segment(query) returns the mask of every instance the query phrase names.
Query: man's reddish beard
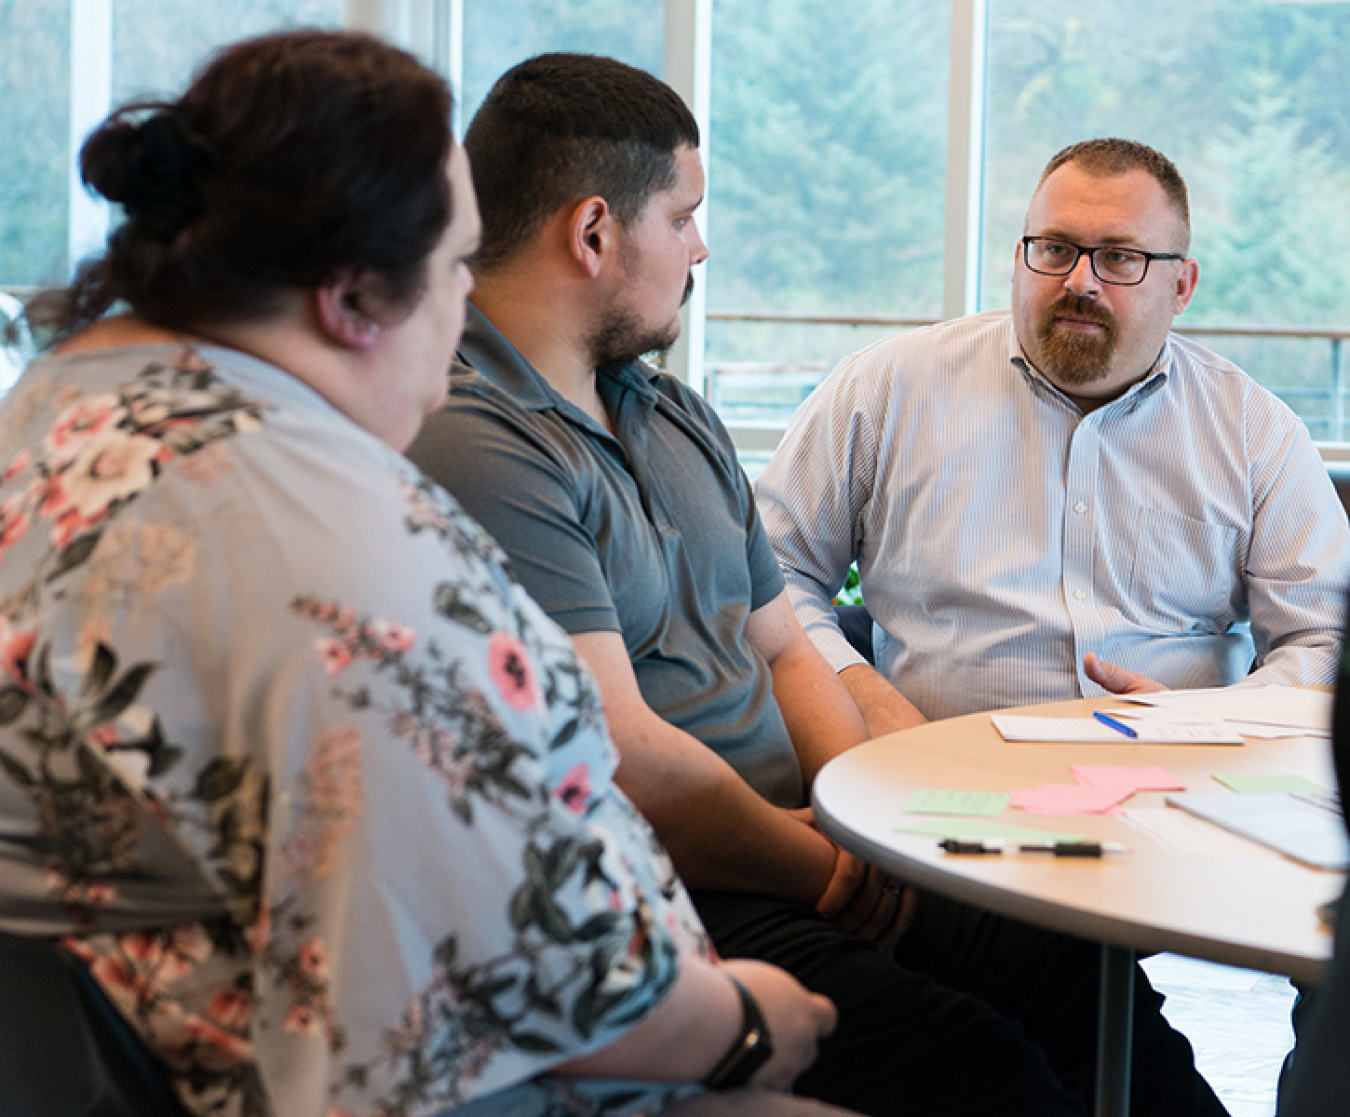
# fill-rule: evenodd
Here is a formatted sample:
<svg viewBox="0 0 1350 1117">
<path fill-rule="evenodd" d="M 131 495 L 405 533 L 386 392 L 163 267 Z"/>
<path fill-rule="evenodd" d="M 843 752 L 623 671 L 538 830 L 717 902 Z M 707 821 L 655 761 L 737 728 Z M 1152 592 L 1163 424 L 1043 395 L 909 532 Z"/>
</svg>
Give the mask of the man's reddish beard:
<svg viewBox="0 0 1350 1117">
<path fill-rule="evenodd" d="M 1041 371 L 1058 383 L 1073 385 L 1089 384 L 1108 375 L 1118 338 L 1118 325 L 1114 316 L 1090 299 L 1070 294 L 1066 294 L 1049 306 L 1043 314 L 1038 330 Z M 1102 333 L 1087 333 L 1057 328 L 1057 319 L 1068 316 L 1103 326 Z"/>
</svg>

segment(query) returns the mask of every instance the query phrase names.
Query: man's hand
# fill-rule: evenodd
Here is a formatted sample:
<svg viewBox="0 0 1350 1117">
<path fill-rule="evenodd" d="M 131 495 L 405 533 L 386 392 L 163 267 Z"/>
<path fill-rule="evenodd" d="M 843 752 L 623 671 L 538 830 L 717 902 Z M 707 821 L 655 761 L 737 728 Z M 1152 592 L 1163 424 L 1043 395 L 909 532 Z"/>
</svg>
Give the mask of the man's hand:
<svg viewBox="0 0 1350 1117">
<path fill-rule="evenodd" d="M 835 846 L 836 858 L 834 871 L 814 909 L 847 932 L 855 934 L 885 950 L 892 949 L 913 920 L 917 904 L 917 893 L 912 885 L 892 877 Z M 785 809 L 785 813 L 819 833 L 811 807 L 796 809 Z"/>
<path fill-rule="evenodd" d="M 815 905 L 816 910 L 843 930 L 874 944 L 883 951 L 891 951 L 912 922 L 917 902 L 917 894 L 912 885 L 891 877 L 844 850 L 837 849 L 835 870 L 825 890 Z"/>
<path fill-rule="evenodd" d="M 744 985 L 759 1005 L 772 1040 L 773 1056 L 756 1072 L 751 1081 L 755 1086 L 787 1092 L 793 1083 L 815 1060 L 819 1041 L 832 1033 L 837 1023 L 837 1012 L 833 1003 L 826 997 L 810 992 L 785 971 L 766 963 L 743 959 L 733 959 L 722 962 L 722 967 Z"/>
<path fill-rule="evenodd" d="M 1091 680 L 1109 692 L 1119 694 L 1151 693 L 1167 690 L 1167 687 L 1144 675 L 1101 660 L 1092 651 L 1084 655 L 1084 671 Z"/>
</svg>

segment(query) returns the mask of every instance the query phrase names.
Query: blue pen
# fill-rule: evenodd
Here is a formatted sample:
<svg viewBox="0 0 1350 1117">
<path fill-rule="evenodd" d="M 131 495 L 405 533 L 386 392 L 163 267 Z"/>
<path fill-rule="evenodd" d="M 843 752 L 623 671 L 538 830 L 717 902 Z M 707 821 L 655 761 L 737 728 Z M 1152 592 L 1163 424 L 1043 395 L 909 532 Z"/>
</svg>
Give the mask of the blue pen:
<svg viewBox="0 0 1350 1117">
<path fill-rule="evenodd" d="M 1137 739 L 1138 735 L 1137 731 L 1120 721 L 1113 718 L 1102 712 L 1094 711 L 1092 717 L 1114 730 L 1132 739 Z"/>
</svg>

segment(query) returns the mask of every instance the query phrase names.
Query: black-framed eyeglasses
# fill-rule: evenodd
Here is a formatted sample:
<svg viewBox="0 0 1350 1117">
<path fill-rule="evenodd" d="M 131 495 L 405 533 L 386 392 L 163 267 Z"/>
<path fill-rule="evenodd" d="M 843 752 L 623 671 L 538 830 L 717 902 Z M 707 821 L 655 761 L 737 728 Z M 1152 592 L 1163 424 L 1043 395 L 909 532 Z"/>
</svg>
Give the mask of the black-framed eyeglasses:
<svg viewBox="0 0 1350 1117">
<path fill-rule="evenodd" d="M 1172 253 L 1153 253 L 1112 245 L 1090 247 L 1041 236 L 1023 236 L 1023 261 L 1031 271 L 1044 275 L 1061 276 L 1071 274 L 1082 256 L 1086 254 L 1096 277 L 1103 283 L 1126 286 L 1137 285 L 1145 280 L 1150 263 L 1155 260 L 1185 260 L 1183 255 Z"/>
</svg>

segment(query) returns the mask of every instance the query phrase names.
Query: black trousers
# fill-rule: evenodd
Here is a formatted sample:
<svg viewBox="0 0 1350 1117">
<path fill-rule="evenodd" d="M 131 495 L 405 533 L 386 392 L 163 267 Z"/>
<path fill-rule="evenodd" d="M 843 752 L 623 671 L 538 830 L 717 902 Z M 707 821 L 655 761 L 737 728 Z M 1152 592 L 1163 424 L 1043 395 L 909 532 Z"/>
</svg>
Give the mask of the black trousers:
<svg viewBox="0 0 1350 1117">
<path fill-rule="evenodd" d="M 1091 1110 L 1094 1087 L 1100 962 L 1100 944 L 1048 932 L 926 893 L 920 896 L 916 918 L 892 956 L 842 931 L 808 908 L 774 899 L 736 893 L 697 892 L 693 900 L 723 957 L 751 957 L 779 964 L 810 989 L 830 997 L 839 1009 L 839 1029 L 822 1044 L 818 1060 L 797 1083 L 796 1092 L 877 1117 L 1022 1117 L 1082 1117 Z M 1162 999 L 1136 967 L 1132 1111 L 1140 1117 L 1219 1117 L 1227 1112 L 1195 1069 L 1191 1046 L 1160 1014 Z"/>
</svg>

